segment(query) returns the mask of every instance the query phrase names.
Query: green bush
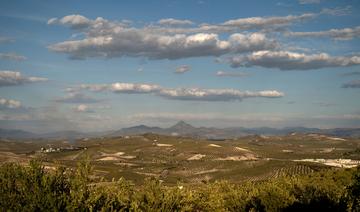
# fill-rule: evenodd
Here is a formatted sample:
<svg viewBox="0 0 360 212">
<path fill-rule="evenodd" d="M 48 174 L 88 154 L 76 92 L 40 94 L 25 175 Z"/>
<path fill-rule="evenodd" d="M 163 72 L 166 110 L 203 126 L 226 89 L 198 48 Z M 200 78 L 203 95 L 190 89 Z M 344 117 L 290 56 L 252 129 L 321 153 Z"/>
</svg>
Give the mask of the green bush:
<svg viewBox="0 0 360 212">
<path fill-rule="evenodd" d="M 52 174 L 48 174 L 42 165 L 37 161 L 31 161 L 28 167 L 24 167 L 17 164 L 5 164 L 0 167 L 0 181 L 1 193 L 0 204 L 3 210 L 20 211 L 31 211 L 60 210 L 65 210 L 70 200 L 68 195 L 71 190 L 71 185 L 69 181 L 69 177 L 65 175 L 65 167 L 58 167 Z"/>
<path fill-rule="evenodd" d="M 351 184 L 348 188 L 348 198 L 350 202 L 350 206 L 352 211 L 360 211 L 360 167 L 357 167 L 356 171 L 353 175 L 353 180 Z"/>
<path fill-rule="evenodd" d="M 157 179 L 146 179 L 142 186 L 136 186 L 130 182 L 121 178 L 117 181 L 107 182 L 101 180 L 94 181 L 91 177 L 91 164 L 85 160 L 79 163 L 78 167 L 74 170 L 59 166 L 54 170 L 45 169 L 41 162 L 35 160 L 30 162 L 28 167 L 13 163 L 8 163 L 0 165 L 0 211 L 303 211 L 307 210 L 328 211 L 360 211 L 360 168 L 354 169 L 341 169 L 319 172 L 304 176 L 280 178 L 256 183 L 233 184 L 225 181 L 199 185 L 180 185 L 171 187 L 165 186 Z"/>
</svg>

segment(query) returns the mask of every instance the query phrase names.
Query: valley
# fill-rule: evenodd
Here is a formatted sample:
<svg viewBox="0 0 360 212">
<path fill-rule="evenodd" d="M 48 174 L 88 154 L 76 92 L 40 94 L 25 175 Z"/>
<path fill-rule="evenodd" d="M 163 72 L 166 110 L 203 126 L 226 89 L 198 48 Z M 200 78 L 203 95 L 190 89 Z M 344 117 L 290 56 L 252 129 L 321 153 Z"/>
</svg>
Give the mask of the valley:
<svg viewBox="0 0 360 212">
<path fill-rule="evenodd" d="M 133 135 L 77 139 L 71 142 L 63 139 L 52 140 L 44 139 L 27 139 L 23 140 L 9 139 L 0 139 L 0 162 L 15 162 L 23 164 L 27 164 L 29 160 L 37 158 L 43 161 L 46 169 L 50 170 L 61 164 L 69 168 L 75 168 L 80 160 L 88 159 L 93 167 L 93 178 L 109 181 L 122 177 L 137 184 L 142 184 L 145 178 L 153 177 L 158 179 L 166 185 L 207 183 L 222 180 L 226 180 L 233 183 L 240 183 L 248 181 L 260 181 L 283 176 L 291 176 L 307 174 L 326 169 L 351 168 L 360 164 L 359 155 L 354 150 L 360 148 L 360 139 L 354 138 L 341 138 L 318 134 L 291 133 L 283 136 L 273 136 L 253 135 L 230 139 L 224 139 L 220 140 L 179 136 L 162 135 L 151 133 L 147 133 L 140 135 Z"/>
</svg>

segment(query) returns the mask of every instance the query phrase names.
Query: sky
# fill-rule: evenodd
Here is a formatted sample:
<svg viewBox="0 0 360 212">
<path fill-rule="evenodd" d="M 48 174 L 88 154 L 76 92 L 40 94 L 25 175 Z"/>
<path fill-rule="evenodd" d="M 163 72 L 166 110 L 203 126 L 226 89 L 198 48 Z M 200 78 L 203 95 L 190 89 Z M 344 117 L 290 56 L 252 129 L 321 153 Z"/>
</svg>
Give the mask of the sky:
<svg viewBox="0 0 360 212">
<path fill-rule="evenodd" d="M 141 1 L 137 0 L 109 1 L 37 1 L 1 0 L 0 5 L 0 128 L 25 130 L 38 133 L 67 130 L 90 131 L 106 131 L 142 124 L 165 127 L 182 120 L 197 126 L 228 127 L 284 127 L 351 128 L 360 127 L 360 2 L 356 0 L 269 0 L 265 1 L 165 0 Z"/>
</svg>

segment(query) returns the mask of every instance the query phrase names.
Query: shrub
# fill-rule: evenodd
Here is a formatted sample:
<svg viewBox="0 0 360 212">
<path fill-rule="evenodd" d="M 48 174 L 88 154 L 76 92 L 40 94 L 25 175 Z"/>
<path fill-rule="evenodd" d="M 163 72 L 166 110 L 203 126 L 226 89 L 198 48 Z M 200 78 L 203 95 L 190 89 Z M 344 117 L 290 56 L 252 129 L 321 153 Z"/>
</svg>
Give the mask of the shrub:
<svg viewBox="0 0 360 212">
<path fill-rule="evenodd" d="M 225 181 L 221 181 L 207 184 L 168 187 L 164 185 L 157 179 L 146 179 L 142 186 L 134 186 L 131 182 L 121 178 L 117 181 L 108 182 L 91 180 L 91 173 L 92 169 L 88 160 L 81 161 L 74 170 L 59 166 L 54 170 L 46 170 L 40 161 L 32 160 L 27 167 L 13 163 L 8 163 L 0 165 L 0 211 L 302 211 L 307 210 L 330 211 L 360 211 L 360 168 L 347 170 L 341 169 L 317 172 L 309 175 L 280 178 L 256 183 L 233 184 Z"/>
</svg>

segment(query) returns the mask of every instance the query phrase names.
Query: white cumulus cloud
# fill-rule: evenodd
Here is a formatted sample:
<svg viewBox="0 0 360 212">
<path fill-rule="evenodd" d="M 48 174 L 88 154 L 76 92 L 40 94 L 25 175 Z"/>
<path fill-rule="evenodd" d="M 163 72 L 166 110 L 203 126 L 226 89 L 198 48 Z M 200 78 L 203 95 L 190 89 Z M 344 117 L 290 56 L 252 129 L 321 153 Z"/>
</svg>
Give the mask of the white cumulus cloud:
<svg viewBox="0 0 360 212">
<path fill-rule="evenodd" d="M 212 89 L 190 88 L 165 88 L 158 85 L 150 84 L 117 83 L 112 83 L 114 84 L 102 85 L 91 84 L 87 85 L 81 85 L 81 88 L 84 89 L 97 92 L 102 91 L 108 91 L 116 93 L 133 94 L 151 94 L 162 97 L 168 99 L 178 100 L 201 101 L 240 101 L 246 98 L 262 97 L 263 98 L 274 98 L 283 97 L 284 93 L 275 90 L 253 91 L 242 91 L 235 89 Z"/>
<path fill-rule="evenodd" d="M 81 15 L 75 14 L 73 15 L 69 15 L 64 17 L 60 19 L 56 18 L 53 18 L 49 19 L 47 23 L 50 25 L 55 24 L 60 24 L 69 26 L 74 29 L 78 29 L 90 26 L 90 25 L 92 22 L 92 21 Z"/>
<path fill-rule="evenodd" d="M 159 89 L 160 91 L 160 86 L 152 84 L 142 84 L 124 83 L 114 83 L 110 85 L 110 90 L 116 93 L 130 93 L 128 94 L 135 93 L 150 93 L 157 92 Z"/>
<path fill-rule="evenodd" d="M 285 51 L 258 51 L 248 55 L 243 56 L 243 55 L 230 57 L 228 62 L 230 63 L 232 67 L 238 67 L 243 66 L 247 67 L 258 66 L 268 68 L 276 68 L 282 70 L 308 70 L 324 68 L 329 67 L 344 67 L 358 65 L 360 64 L 360 56 L 331 56 L 325 53 L 313 54 L 308 54 Z"/>
<path fill-rule="evenodd" d="M 216 31 L 210 30 L 203 26 L 194 28 L 176 28 L 169 26 L 160 27 L 156 26 L 132 27 L 116 21 L 110 21 L 100 17 L 93 20 L 88 19 L 82 16 L 75 15 L 71 15 L 60 19 L 50 19 L 48 24 L 62 24 L 81 31 L 85 34 L 85 38 L 65 41 L 50 45 L 49 49 L 53 51 L 67 54 L 74 59 L 83 59 L 93 57 L 99 57 L 110 58 L 127 56 L 136 57 L 144 57 L 152 59 L 176 59 L 192 57 L 211 56 L 218 56 L 234 52 L 239 53 L 257 50 L 271 49 L 277 47 L 277 43 L 273 39 L 267 38 L 263 33 L 235 33 L 231 35 L 226 39 L 221 39 Z"/>
<path fill-rule="evenodd" d="M 242 91 L 234 89 L 210 89 L 188 88 L 178 88 L 176 89 L 164 89 L 158 94 L 161 96 L 168 99 L 184 100 L 203 101 L 240 101 L 245 98 L 258 97 L 275 98 L 284 96 L 283 92 L 274 91 L 276 90 L 270 91 L 262 91 L 256 92 L 246 91 Z"/>
</svg>

